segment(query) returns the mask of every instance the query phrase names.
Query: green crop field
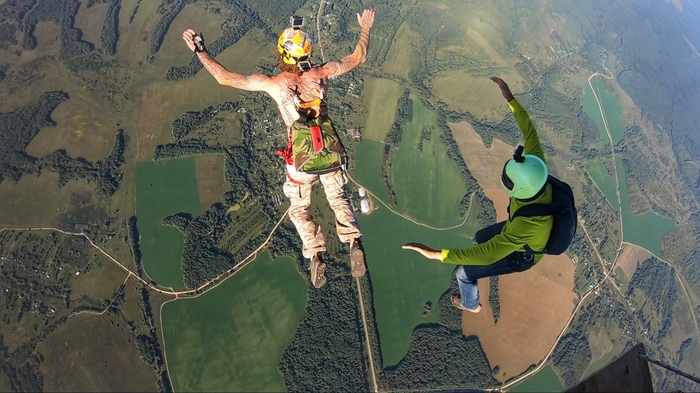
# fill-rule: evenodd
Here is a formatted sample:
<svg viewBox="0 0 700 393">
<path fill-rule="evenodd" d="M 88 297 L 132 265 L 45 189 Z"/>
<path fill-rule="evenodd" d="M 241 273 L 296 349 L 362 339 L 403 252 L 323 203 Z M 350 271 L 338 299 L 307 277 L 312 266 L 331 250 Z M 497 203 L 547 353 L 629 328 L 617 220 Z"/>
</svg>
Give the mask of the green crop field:
<svg viewBox="0 0 700 393">
<path fill-rule="evenodd" d="M 624 136 L 626 127 L 622 122 L 622 106 L 617 100 L 615 96 L 609 93 L 600 80 L 600 78 L 593 78 L 591 82 L 593 89 L 587 84 L 586 91 L 583 102 L 583 108 L 595 122 L 601 134 L 602 146 L 608 146 L 610 149 L 610 142 L 600 110 L 598 100 L 603 108 L 608 131 L 610 132 L 610 136 L 614 145 L 620 142 Z M 595 96 L 592 92 L 595 91 Z M 596 102 L 596 95 L 598 99 Z"/>
<path fill-rule="evenodd" d="M 181 265 L 183 242 L 182 234 L 176 228 L 160 225 L 165 217 L 181 212 L 188 212 L 192 214 L 199 214 L 200 204 L 197 187 L 194 158 L 185 158 L 141 163 L 136 165 L 136 210 L 143 254 L 144 267 L 149 276 L 161 286 L 184 290 Z"/>
<path fill-rule="evenodd" d="M 549 364 L 533 376 L 527 378 L 526 380 L 509 390 L 511 392 L 560 392 L 566 388 L 566 387 L 556 373 L 553 367 Z"/>
<path fill-rule="evenodd" d="M 652 212 L 638 215 L 633 214 L 630 207 L 625 172 L 626 169 L 619 157 L 615 157 L 620 185 L 620 192 L 623 203 L 622 206 L 622 211 L 624 230 L 624 241 L 638 245 L 648 250 L 657 256 L 661 255 L 661 236 L 666 233 L 675 230 L 676 226 L 671 219 L 656 214 Z"/>
<path fill-rule="evenodd" d="M 404 86 L 396 82 L 386 79 L 371 78 L 367 77 L 365 81 L 364 95 L 366 109 L 368 108 L 367 120 L 363 132 L 363 137 L 375 141 L 382 141 L 390 129 L 394 121 L 398 100 L 404 90 Z"/>
<path fill-rule="evenodd" d="M 355 181 L 379 198 L 383 201 L 388 201 L 387 187 L 381 175 L 384 151 L 386 144 L 368 139 L 364 139 L 357 148 L 356 159 L 349 164 L 354 173 Z"/>
<path fill-rule="evenodd" d="M 431 111 L 415 96 L 411 96 L 413 103 L 413 114 L 412 121 L 404 126 L 401 141 L 397 150 L 392 151 L 392 162 L 390 181 L 396 196 L 398 208 L 413 218 L 426 224 L 438 227 L 452 226 L 460 222 L 459 211 L 459 204 L 466 192 L 466 187 L 462 176 L 455 162 L 447 157 L 446 149 L 440 138 L 441 130 L 436 127 L 437 115 Z M 424 139 L 421 144 L 421 134 L 425 128 L 431 129 L 429 139 Z M 420 143 L 423 151 L 418 151 Z"/>
<path fill-rule="evenodd" d="M 442 293 L 449 288 L 454 266 L 427 259 L 414 252 L 401 249 L 402 245 L 409 242 L 421 242 L 434 247 L 464 247 L 472 244 L 471 240 L 457 235 L 452 231 L 436 231 L 415 224 L 389 211 L 385 207 L 381 207 L 370 215 L 360 217 L 361 228 L 366 239 L 365 246 L 368 257 L 368 267 L 371 271 L 374 291 L 374 304 L 379 332 L 384 367 L 395 365 L 405 356 L 409 346 L 411 333 L 418 324 L 435 322 L 437 318 L 437 302 Z M 424 315 L 428 301 L 432 306 L 432 310 Z"/>
<path fill-rule="evenodd" d="M 272 261 L 267 254 L 262 254 L 251 264 L 216 288 L 197 298 L 181 300 L 165 304 L 162 313 L 166 354 L 175 391 L 284 391 L 282 376 L 277 370 L 277 365 L 285 349 L 291 342 L 307 301 L 306 282 L 297 271 L 292 260 L 286 257 Z"/>
<path fill-rule="evenodd" d="M 597 160 L 588 162 L 588 173 L 596 184 L 600 189 L 607 200 L 611 205 L 615 211 L 619 211 L 619 203 L 616 191 L 616 183 L 614 179 L 603 162 Z"/>
</svg>

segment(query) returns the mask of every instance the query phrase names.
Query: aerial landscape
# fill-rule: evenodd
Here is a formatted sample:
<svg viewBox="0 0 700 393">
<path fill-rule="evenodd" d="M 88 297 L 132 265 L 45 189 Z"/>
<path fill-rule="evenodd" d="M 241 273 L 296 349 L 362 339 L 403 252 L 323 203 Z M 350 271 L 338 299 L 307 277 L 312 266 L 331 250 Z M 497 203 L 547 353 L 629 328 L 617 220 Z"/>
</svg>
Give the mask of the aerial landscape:
<svg viewBox="0 0 700 393">
<path fill-rule="evenodd" d="M 700 156 L 700 26 L 700 3 L 686 0 L 643 0 L 628 2 L 553 0 L 0 0 L 0 273 L 2 288 L 0 339 L 0 391 L 564 391 L 641 342 L 648 356 L 696 376 L 700 375 Z M 299 237 L 288 215 L 284 163 L 275 152 L 287 146 L 287 133 L 276 104 L 266 94 L 221 87 L 182 41 L 182 32 L 191 28 L 203 35 L 210 54 L 228 69 L 244 74 L 277 74 L 277 37 L 298 14 L 313 42 L 313 65 L 340 59 L 352 52 L 361 33 L 356 14 L 371 8 L 376 12 L 366 63 L 331 81 L 327 106 L 350 158 L 346 188 L 363 234 L 368 273 L 358 279 L 351 275 L 348 248 L 335 236 L 335 219 L 318 184 L 310 206 L 327 239 L 327 284 L 318 290 L 311 284 Z M 441 248 L 470 248 L 477 230 L 507 218 L 508 197 L 500 182 L 501 168 L 524 138 L 492 77 L 505 79 L 538 128 L 550 172 L 573 187 L 578 211 L 578 231 L 566 254 L 548 255 L 527 272 L 479 280 L 483 310 L 476 315 L 453 308 L 449 297 L 455 292 L 454 265 L 436 263 L 400 247 L 413 240 Z M 654 391 L 700 391 L 699 383 L 649 363 Z"/>
</svg>

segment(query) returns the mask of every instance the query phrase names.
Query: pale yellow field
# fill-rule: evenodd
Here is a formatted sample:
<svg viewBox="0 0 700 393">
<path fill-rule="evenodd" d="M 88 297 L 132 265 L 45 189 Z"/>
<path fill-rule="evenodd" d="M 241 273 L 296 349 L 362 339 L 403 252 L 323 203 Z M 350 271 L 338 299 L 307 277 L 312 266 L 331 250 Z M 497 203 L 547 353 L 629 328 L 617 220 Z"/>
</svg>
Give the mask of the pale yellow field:
<svg viewBox="0 0 700 393">
<path fill-rule="evenodd" d="M 396 82 L 387 79 L 371 78 L 365 78 L 364 102 L 368 112 L 366 124 L 366 128 L 363 131 L 363 138 L 381 142 L 389 131 L 394 121 L 398 102 L 404 90 L 404 86 Z"/>
<path fill-rule="evenodd" d="M 132 0 L 123 0 L 121 6 L 119 16 L 119 39 L 117 45 L 117 56 L 137 60 L 145 60 L 148 50 L 148 46 L 144 42 L 158 20 L 154 15 L 159 15 L 157 10 L 160 2 Z M 139 7 L 132 23 L 128 23 L 132 13 L 138 2 Z"/>
<path fill-rule="evenodd" d="M 465 70 L 445 71 L 437 75 L 433 81 L 433 91 L 438 98 L 446 103 L 450 109 L 467 112 L 478 118 L 498 122 L 502 119 L 505 107 L 507 112 L 507 105 L 503 99 L 499 89 L 489 78 L 495 76 L 502 78 L 508 83 L 515 95 L 524 90 L 522 78 L 511 70 L 506 72 L 500 72 L 487 76 L 476 76 Z"/>
<path fill-rule="evenodd" d="M 159 51 L 155 57 L 154 65 L 158 68 L 167 69 L 172 66 L 177 66 L 186 64 L 193 55 L 189 50 L 182 38 L 182 34 L 185 29 L 191 28 L 198 32 L 203 34 L 206 43 L 210 43 L 217 39 L 220 35 L 221 31 L 221 24 L 225 21 L 221 15 L 213 15 L 197 5 L 187 5 L 174 20 L 165 36 Z M 240 70 L 238 61 L 229 63 L 220 59 L 221 62 L 233 70 L 241 72 L 245 72 L 244 70 Z M 264 48 L 260 48 L 251 56 L 257 59 Z M 244 56 L 239 59 L 245 61 Z"/>
<path fill-rule="evenodd" d="M 652 256 L 648 251 L 634 245 L 629 244 L 625 244 L 622 252 L 618 258 L 617 263 L 622 269 L 628 280 L 630 281 L 639 264 Z"/>
<path fill-rule="evenodd" d="M 419 34 L 411 30 L 405 21 L 398 29 L 385 60 L 382 65 L 382 69 L 385 73 L 394 75 L 407 80 L 411 70 L 421 66 L 421 55 L 412 43 L 419 42 L 420 38 Z"/>
<path fill-rule="evenodd" d="M 18 64 L 24 64 L 37 58 L 43 56 L 58 56 L 60 51 L 61 44 L 61 40 L 60 36 L 61 32 L 61 27 L 57 24 L 53 22 L 42 22 L 37 23 L 33 34 L 36 39 L 37 45 L 32 51 L 22 51 L 19 57 Z"/>
<path fill-rule="evenodd" d="M 94 107 L 94 101 L 91 101 L 91 93 L 84 96 L 72 95 L 70 99 L 58 106 L 51 116 L 56 123 L 56 127 L 45 128 L 41 130 L 28 146 L 26 150 L 28 154 L 38 157 L 42 157 L 59 149 L 65 149 L 67 154 L 72 158 L 82 157 L 93 162 L 103 159 L 110 154 L 114 146 L 115 135 L 118 128 L 116 120 L 106 116 Z"/>
<path fill-rule="evenodd" d="M 3 202 L 3 207 L 0 211 L 0 226 L 46 227 L 55 225 L 54 219 L 71 209 L 71 193 L 94 193 L 95 186 L 83 180 L 71 181 L 62 188 L 58 189 L 57 175 L 52 172 L 45 172 L 39 177 L 35 175 L 24 175 L 17 184 L 7 179 L 0 184 L 0 198 Z"/>
<path fill-rule="evenodd" d="M 101 4 L 96 4 L 89 8 L 87 8 L 87 2 L 81 2 L 80 7 L 75 19 L 75 27 L 81 30 L 82 36 L 82 40 L 92 43 L 97 48 L 99 48 L 101 43 L 101 31 L 109 6 L 107 3 Z"/>
<path fill-rule="evenodd" d="M 494 377 L 502 382 L 523 372 L 532 364 L 538 363 L 551 349 L 573 310 L 576 296 L 573 291 L 575 270 L 570 258 L 566 255 L 556 256 L 546 256 L 534 267 L 526 272 L 502 276 L 499 280 L 500 315 L 497 325 L 493 323 L 493 315 L 488 302 L 489 280 L 483 278 L 479 283 L 483 309 L 479 314 L 464 313 L 462 326 L 464 335 L 477 335 L 489 361 L 491 367 L 500 366 L 500 373 Z M 470 171 L 488 196 L 494 203 L 499 221 L 506 218 L 507 195 L 500 185 L 500 172 L 503 165 L 512 155 L 513 148 L 495 138 L 491 147 L 486 149 L 481 139 L 468 123 L 449 124 L 463 157 Z"/>
</svg>

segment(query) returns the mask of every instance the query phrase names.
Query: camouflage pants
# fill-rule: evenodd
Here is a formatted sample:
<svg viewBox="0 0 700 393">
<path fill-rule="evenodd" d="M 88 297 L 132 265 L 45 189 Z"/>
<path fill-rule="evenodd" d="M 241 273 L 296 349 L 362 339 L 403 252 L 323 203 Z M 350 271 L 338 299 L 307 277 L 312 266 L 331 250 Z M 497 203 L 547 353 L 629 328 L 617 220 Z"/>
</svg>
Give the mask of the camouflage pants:
<svg viewBox="0 0 700 393">
<path fill-rule="evenodd" d="M 291 202 L 289 213 L 290 219 L 295 226 L 303 243 L 302 253 L 305 258 L 311 258 L 315 253 L 326 251 L 324 235 L 318 223 L 309 212 L 311 194 L 314 181 L 319 178 L 330 206 L 335 213 L 335 223 L 337 234 L 341 242 L 348 243 L 361 236 L 358 224 L 347 197 L 344 192 L 344 185 L 348 182 L 344 171 L 340 170 L 320 175 L 313 175 L 296 171 L 292 165 L 287 165 L 287 179 L 283 187 L 284 192 Z"/>
</svg>

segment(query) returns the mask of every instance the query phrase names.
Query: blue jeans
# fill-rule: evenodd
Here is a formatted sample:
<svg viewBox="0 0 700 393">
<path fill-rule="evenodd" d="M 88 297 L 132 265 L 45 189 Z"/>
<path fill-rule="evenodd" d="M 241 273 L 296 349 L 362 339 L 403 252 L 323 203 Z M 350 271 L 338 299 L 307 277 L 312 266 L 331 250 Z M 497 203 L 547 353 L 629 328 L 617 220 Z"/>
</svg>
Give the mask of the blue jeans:
<svg viewBox="0 0 700 393">
<path fill-rule="evenodd" d="M 514 252 L 504 258 L 491 264 L 483 266 L 462 265 L 457 269 L 456 276 L 459 288 L 462 305 L 470 309 L 475 309 L 480 304 L 477 280 L 481 278 L 520 272 L 530 269 L 533 265 L 534 259 L 534 255 L 530 253 L 518 252 Z M 505 222 L 501 222 L 479 230 L 475 235 L 474 240 L 479 244 L 486 242 L 501 232 Z"/>
</svg>

